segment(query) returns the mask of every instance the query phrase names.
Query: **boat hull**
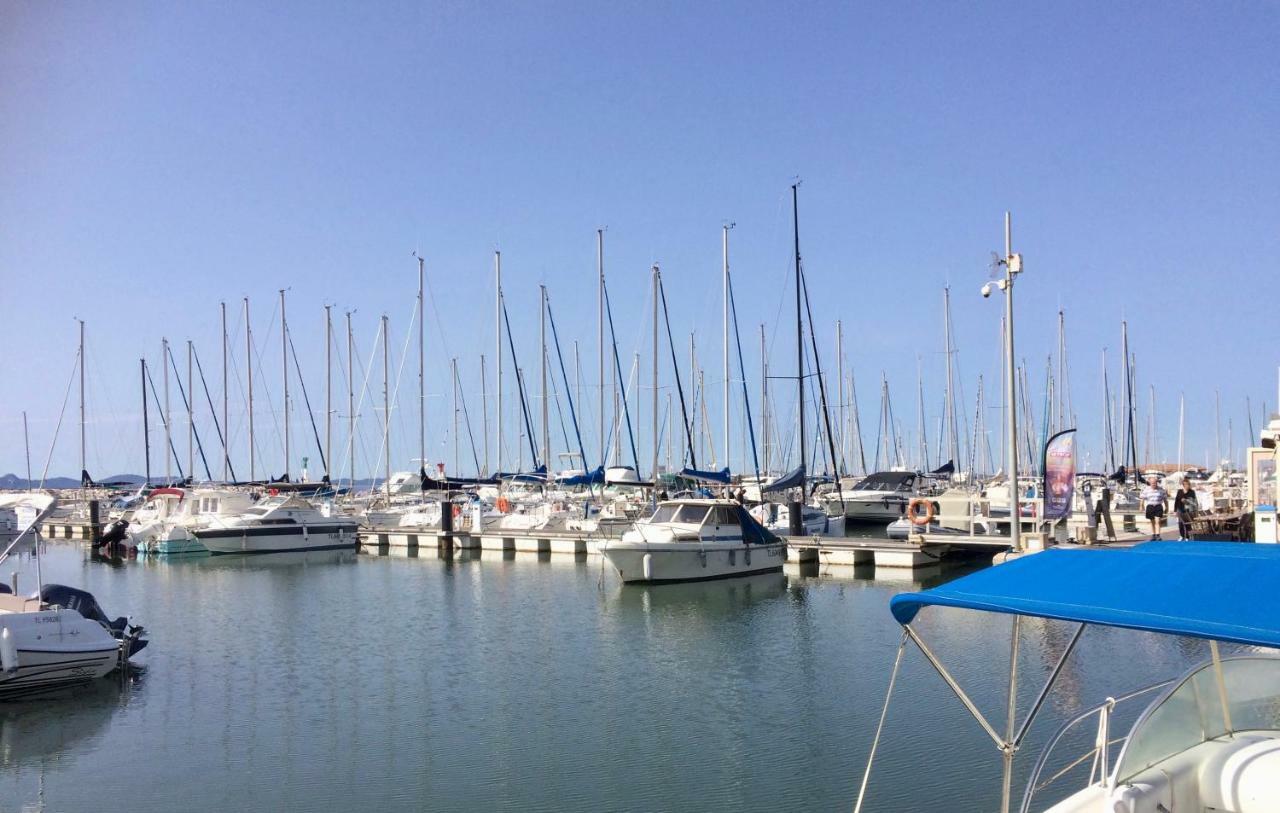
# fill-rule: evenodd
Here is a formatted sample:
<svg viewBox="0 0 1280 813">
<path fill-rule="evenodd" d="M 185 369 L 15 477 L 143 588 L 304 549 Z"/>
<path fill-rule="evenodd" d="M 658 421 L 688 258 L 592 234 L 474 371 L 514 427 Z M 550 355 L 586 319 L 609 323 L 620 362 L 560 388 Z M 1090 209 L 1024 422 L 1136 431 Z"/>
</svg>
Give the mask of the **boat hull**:
<svg viewBox="0 0 1280 813">
<path fill-rule="evenodd" d="M 667 583 L 729 578 L 782 571 L 784 559 L 784 546 L 781 542 L 749 545 L 738 542 L 730 544 L 702 543 L 646 543 L 612 542 L 601 548 L 601 553 L 616 568 L 624 583 Z M 650 559 L 647 569 L 645 563 L 646 554 Z"/>
<path fill-rule="evenodd" d="M 356 526 L 348 524 L 319 524 L 275 527 L 228 527 L 196 531 L 196 537 L 213 555 L 238 554 L 277 553 L 323 550 L 354 549 L 357 545 Z"/>
<path fill-rule="evenodd" d="M 31 693 L 89 681 L 102 677 L 116 668 L 121 661 L 120 644 L 102 625 L 68 609 L 52 609 L 35 612 L 17 612 L 0 615 L 0 638 L 0 698 L 8 699 Z"/>
</svg>

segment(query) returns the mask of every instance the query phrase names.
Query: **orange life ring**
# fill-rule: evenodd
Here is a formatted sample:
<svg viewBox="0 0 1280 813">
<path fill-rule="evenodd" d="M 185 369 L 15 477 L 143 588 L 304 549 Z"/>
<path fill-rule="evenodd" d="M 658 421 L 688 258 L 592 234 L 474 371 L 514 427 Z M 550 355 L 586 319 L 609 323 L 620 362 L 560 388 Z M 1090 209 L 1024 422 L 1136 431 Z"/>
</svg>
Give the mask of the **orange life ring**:
<svg viewBox="0 0 1280 813">
<path fill-rule="evenodd" d="M 499 496 L 496 502 L 496 507 L 499 513 L 507 514 L 510 510 L 510 504 L 508 499 L 504 496 Z"/>
<path fill-rule="evenodd" d="M 926 526 L 931 523 L 935 515 L 935 511 L 933 503 L 927 499 L 915 498 L 908 504 L 906 516 L 913 525 L 920 526 Z M 923 505 L 924 511 L 922 515 L 918 509 Z"/>
<path fill-rule="evenodd" d="M 462 509 L 460 505 L 455 502 L 452 506 L 452 514 L 455 518 L 460 517 L 462 513 Z"/>
</svg>

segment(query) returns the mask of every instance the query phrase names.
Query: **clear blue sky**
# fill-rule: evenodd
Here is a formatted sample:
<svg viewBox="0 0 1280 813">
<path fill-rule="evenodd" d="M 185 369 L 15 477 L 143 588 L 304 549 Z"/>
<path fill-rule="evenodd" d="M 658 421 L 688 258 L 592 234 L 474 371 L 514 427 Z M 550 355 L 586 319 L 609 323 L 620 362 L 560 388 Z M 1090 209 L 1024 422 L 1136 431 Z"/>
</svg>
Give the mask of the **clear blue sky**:
<svg viewBox="0 0 1280 813">
<path fill-rule="evenodd" d="M 1019 355 L 1029 359 L 1036 412 L 1059 305 L 1067 311 L 1072 394 L 1087 448 L 1097 448 L 1101 348 L 1118 348 L 1121 317 L 1129 318 L 1145 421 L 1149 383 L 1157 385 L 1161 457 L 1173 457 L 1179 392 L 1187 393 L 1187 456 L 1198 463 L 1214 448 L 1214 388 L 1243 446 L 1246 396 L 1276 408 L 1275 270 L 1280 264 L 1280 7 L 1269 3 L 993 4 L 171 4 L 1 3 L 0 17 L 0 377 L 0 472 L 24 470 L 20 414 L 29 411 L 35 471 L 42 469 L 75 356 L 75 315 L 89 322 L 89 469 L 103 474 L 142 469 L 137 358 L 157 360 L 161 338 L 195 342 L 220 400 L 218 303 L 251 297 L 267 389 L 279 405 L 278 322 L 271 324 L 277 288 L 289 287 L 290 323 L 315 405 L 323 399 L 323 303 L 356 310 L 357 343 L 368 361 L 379 315 L 389 314 L 398 358 L 416 294 L 415 248 L 427 257 L 435 311 L 428 310 L 431 458 L 448 460 L 448 358 L 457 355 L 479 433 L 479 353 L 492 354 L 492 250 L 502 248 L 509 305 L 525 368 L 536 368 L 537 284 L 548 284 L 563 341 L 581 340 L 586 371 L 594 371 L 594 229 L 607 225 L 606 256 L 624 355 L 648 353 L 647 268 L 662 263 L 677 336 L 696 327 L 710 389 L 718 391 L 720 224 L 733 220 L 732 251 L 743 327 L 768 322 L 775 365 L 789 372 L 794 351 L 789 323 L 790 180 L 801 176 L 802 247 L 828 367 L 835 319 L 843 319 L 869 444 L 873 443 L 879 372 L 888 373 L 898 420 L 914 429 L 916 356 L 922 358 L 932 422 L 941 398 L 941 286 L 951 282 L 964 391 L 972 400 L 977 374 L 997 382 L 999 301 L 977 295 L 1008 208 L 1027 270 L 1019 289 Z M 416 358 L 409 359 L 393 424 L 395 468 L 416 457 Z M 78 467 L 74 390 L 50 472 L 73 475 Z M 263 468 L 281 469 L 281 449 L 265 402 L 259 401 Z M 243 408 L 233 407 L 234 463 L 245 470 Z M 745 335 L 752 392 L 758 385 L 756 339 Z M 293 430 L 304 453 L 312 446 L 299 402 Z M 368 419 L 362 460 L 372 469 L 378 440 Z"/>
</svg>

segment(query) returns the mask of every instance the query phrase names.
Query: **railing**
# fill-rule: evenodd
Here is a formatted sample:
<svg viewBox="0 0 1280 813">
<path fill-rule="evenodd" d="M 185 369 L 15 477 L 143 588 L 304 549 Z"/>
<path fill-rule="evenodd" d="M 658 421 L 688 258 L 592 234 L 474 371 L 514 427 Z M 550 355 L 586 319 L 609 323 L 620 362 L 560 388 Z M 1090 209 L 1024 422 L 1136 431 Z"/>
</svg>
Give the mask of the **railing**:
<svg viewBox="0 0 1280 813">
<path fill-rule="evenodd" d="M 1110 733 L 1112 712 L 1117 705 L 1167 687 L 1175 681 L 1167 680 L 1137 690 L 1117 698 L 1109 698 L 1101 704 L 1080 713 L 1063 724 L 1044 747 L 1029 776 L 1019 813 L 1030 813 L 1032 801 L 1036 793 L 1051 785 L 1087 761 L 1092 760 L 1086 787 L 1105 781 L 1111 771 L 1110 751 L 1112 746 L 1125 742 L 1129 734 L 1112 739 Z M 1080 724 L 1094 716 L 1098 718 L 1093 747 L 1042 782 L 1040 778 L 1053 751 L 1066 734 Z"/>
</svg>

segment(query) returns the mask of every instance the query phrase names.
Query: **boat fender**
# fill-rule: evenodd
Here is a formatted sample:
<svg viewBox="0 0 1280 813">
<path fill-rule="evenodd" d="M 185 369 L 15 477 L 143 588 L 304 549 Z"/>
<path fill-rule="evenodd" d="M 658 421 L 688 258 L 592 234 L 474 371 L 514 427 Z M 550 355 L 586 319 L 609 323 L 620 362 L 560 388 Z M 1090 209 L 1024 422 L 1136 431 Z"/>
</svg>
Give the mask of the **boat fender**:
<svg viewBox="0 0 1280 813">
<path fill-rule="evenodd" d="M 935 516 L 936 510 L 935 505 L 927 500 L 915 498 L 908 504 L 907 511 L 907 517 L 913 525 L 920 526 L 924 526 L 930 524 Z"/>
<path fill-rule="evenodd" d="M 510 512 L 510 502 L 505 496 L 497 498 L 496 507 L 499 512 L 504 514 Z"/>
<path fill-rule="evenodd" d="M 0 632 L 0 665 L 6 673 L 11 673 L 16 671 L 19 666 L 17 649 L 15 639 L 6 625 Z"/>
<path fill-rule="evenodd" d="M 455 502 L 452 506 L 452 513 L 455 518 L 461 517 L 462 510 L 460 505 Z"/>
<path fill-rule="evenodd" d="M 652 579 L 652 558 L 651 554 L 647 553 L 642 556 L 642 574 L 644 579 L 648 581 Z"/>
</svg>

